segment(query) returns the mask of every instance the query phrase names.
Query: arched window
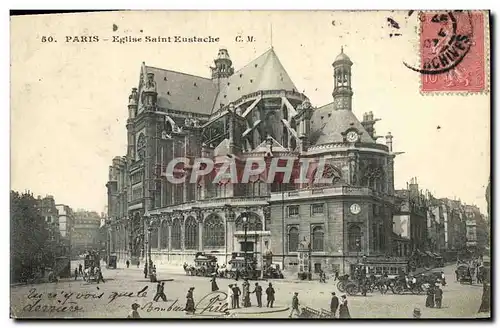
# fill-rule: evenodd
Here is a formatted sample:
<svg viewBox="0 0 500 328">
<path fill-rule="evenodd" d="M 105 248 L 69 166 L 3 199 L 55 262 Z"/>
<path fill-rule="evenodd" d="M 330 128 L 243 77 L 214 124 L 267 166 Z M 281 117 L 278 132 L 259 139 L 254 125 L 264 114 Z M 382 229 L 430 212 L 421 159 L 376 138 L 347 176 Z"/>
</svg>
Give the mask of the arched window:
<svg viewBox="0 0 500 328">
<path fill-rule="evenodd" d="M 146 141 L 145 137 L 143 133 L 141 133 L 138 138 L 137 141 L 137 153 L 140 160 L 141 160 L 145 157 Z"/>
<path fill-rule="evenodd" d="M 323 251 L 324 249 L 324 234 L 323 227 L 321 226 L 317 226 L 313 228 L 312 235 L 312 250 L 315 251 Z"/>
<path fill-rule="evenodd" d="M 261 231 L 263 230 L 262 221 L 260 217 L 260 216 L 255 213 L 251 212 L 246 212 L 245 215 L 247 215 L 248 220 L 247 221 L 248 225 L 247 226 L 247 231 Z M 237 232 L 238 231 L 243 231 L 244 229 L 242 217 L 243 217 L 243 214 L 238 217 L 238 218 L 235 223 Z"/>
<path fill-rule="evenodd" d="M 188 217 L 185 223 L 185 249 L 198 249 L 198 224 L 195 218 L 193 217 Z"/>
<path fill-rule="evenodd" d="M 362 235 L 360 226 L 354 225 L 349 228 L 348 233 L 348 250 L 351 252 L 357 252 L 361 251 L 361 246 L 362 238 L 361 240 Z"/>
<path fill-rule="evenodd" d="M 151 248 L 155 249 L 158 248 L 158 228 L 157 226 L 153 226 L 152 228 L 151 235 L 150 233 L 151 238 L 150 242 L 151 244 Z"/>
<path fill-rule="evenodd" d="M 286 126 L 283 127 L 282 142 L 282 146 L 286 148 L 288 148 L 288 130 Z"/>
<path fill-rule="evenodd" d="M 225 244 L 225 231 L 223 221 L 218 215 L 213 214 L 208 217 L 204 222 L 204 233 L 203 238 L 205 247 L 223 247 Z"/>
<path fill-rule="evenodd" d="M 289 229 L 288 236 L 288 251 L 291 252 L 297 251 L 299 242 L 299 233 L 298 228 L 294 227 L 292 227 Z"/>
<path fill-rule="evenodd" d="M 172 240 L 172 249 L 181 249 L 181 230 L 182 232 L 181 225 L 181 220 L 179 219 L 175 219 L 173 220 L 171 236 Z"/>
<path fill-rule="evenodd" d="M 161 231 L 160 248 L 163 249 L 167 249 L 168 247 L 168 225 L 167 221 L 163 220 L 161 224 Z"/>
</svg>

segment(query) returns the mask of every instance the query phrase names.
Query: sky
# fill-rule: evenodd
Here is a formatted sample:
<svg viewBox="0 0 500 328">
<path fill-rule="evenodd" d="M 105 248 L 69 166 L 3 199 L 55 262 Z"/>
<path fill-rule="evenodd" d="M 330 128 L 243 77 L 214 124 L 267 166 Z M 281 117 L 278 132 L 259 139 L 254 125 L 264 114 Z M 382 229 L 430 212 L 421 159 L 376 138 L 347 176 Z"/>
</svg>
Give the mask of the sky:
<svg viewBox="0 0 500 328">
<path fill-rule="evenodd" d="M 104 210 L 107 200 L 106 182 L 112 158 L 126 154 L 126 135 L 127 103 L 131 88 L 137 87 L 141 64 L 209 77 L 211 66 L 219 48 L 227 48 L 236 70 L 240 68 L 273 46 L 275 51 L 297 88 L 309 97 L 313 106 L 319 106 L 332 102 L 333 80 L 332 63 L 342 47 L 352 61 L 353 111 L 359 119 L 368 110 L 381 120 L 374 125 L 378 135 L 393 134 L 393 150 L 404 152 L 395 159 L 395 188 L 404 188 L 412 177 L 416 177 L 421 188 L 432 192 L 435 196 L 460 199 L 467 204 L 475 204 L 486 213 L 485 189 L 490 175 L 490 98 L 488 94 L 469 94 L 425 95 L 420 93 L 420 75 L 404 66 L 402 62 L 418 65 L 417 15 L 408 16 L 406 11 L 321 12 L 169 12 L 155 11 L 50 15 L 11 18 L 11 189 L 20 191 L 29 189 L 36 195 L 53 195 L 58 203 L 100 212 Z M 143 37 L 148 36 L 211 36 L 220 38 L 220 42 L 191 44 L 173 43 L 111 43 L 113 36 Z M 99 36 L 100 42 L 84 43 L 66 42 L 66 36 Z M 235 42 L 237 35 L 254 37 L 254 42 Z M 387 23 L 389 16 L 401 25 L 397 31 Z M 42 42 L 42 36 L 51 36 L 54 42 Z"/>
</svg>

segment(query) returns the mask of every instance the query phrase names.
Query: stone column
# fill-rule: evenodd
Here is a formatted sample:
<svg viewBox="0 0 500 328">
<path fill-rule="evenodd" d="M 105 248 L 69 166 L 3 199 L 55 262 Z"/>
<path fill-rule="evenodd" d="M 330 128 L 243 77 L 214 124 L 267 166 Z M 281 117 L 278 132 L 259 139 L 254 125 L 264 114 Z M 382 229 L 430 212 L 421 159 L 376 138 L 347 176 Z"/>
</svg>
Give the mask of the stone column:
<svg viewBox="0 0 500 328">
<path fill-rule="evenodd" d="M 203 220 L 204 219 L 200 218 L 198 220 L 198 249 L 200 252 L 203 251 Z"/>
</svg>

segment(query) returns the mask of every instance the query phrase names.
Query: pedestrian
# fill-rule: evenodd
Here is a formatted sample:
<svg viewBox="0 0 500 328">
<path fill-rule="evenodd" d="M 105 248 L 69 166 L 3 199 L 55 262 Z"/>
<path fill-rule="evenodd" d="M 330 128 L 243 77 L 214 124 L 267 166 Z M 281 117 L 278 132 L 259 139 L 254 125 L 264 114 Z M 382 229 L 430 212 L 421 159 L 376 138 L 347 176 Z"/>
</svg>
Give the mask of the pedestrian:
<svg viewBox="0 0 500 328">
<path fill-rule="evenodd" d="M 351 318 L 348 306 L 348 301 L 346 297 L 346 295 L 342 295 L 339 308 L 339 318 L 348 319 L 350 319 Z"/>
<path fill-rule="evenodd" d="M 238 269 L 236 269 L 235 276 L 235 280 L 238 281 L 239 279 L 239 277 L 240 273 Z"/>
<path fill-rule="evenodd" d="M 456 282 L 460 281 L 459 280 L 459 273 L 458 269 L 455 270 Z"/>
<path fill-rule="evenodd" d="M 241 291 L 237 284 L 234 284 L 232 289 L 233 291 L 233 308 L 240 308 L 239 302 L 239 298 L 241 293 Z"/>
<path fill-rule="evenodd" d="M 299 305 L 298 292 L 295 292 L 293 297 L 292 300 L 292 307 L 291 311 L 289 315 L 289 318 L 292 318 L 293 313 L 296 312 L 299 317 L 300 315 Z"/>
<path fill-rule="evenodd" d="M 126 263 L 127 268 L 129 268 L 130 264 L 130 262 L 131 261 L 127 260 Z"/>
<path fill-rule="evenodd" d="M 334 281 L 340 280 L 339 279 L 339 273 L 337 269 L 335 272 L 335 276 Z"/>
<path fill-rule="evenodd" d="M 74 271 L 74 276 L 76 282 L 78 275 L 78 270 L 76 267 Z"/>
<path fill-rule="evenodd" d="M 256 281 L 255 286 L 255 288 L 253 292 L 251 292 L 256 294 L 256 295 L 258 307 L 262 307 L 262 288 Z"/>
<path fill-rule="evenodd" d="M 443 292 L 441 288 L 437 285 L 434 292 L 435 307 L 437 308 L 441 308 L 442 304 Z"/>
<path fill-rule="evenodd" d="M 332 292 L 332 297 L 330 305 L 330 310 L 333 315 L 333 317 L 336 317 L 336 313 L 339 305 L 339 301 L 338 297 L 337 297 L 335 292 Z"/>
<path fill-rule="evenodd" d="M 148 268 L 147 264 L 145 264 L 143 272 L 144 272 L 144 277 L 147 278 Z"/>
<path fill-rule="evenodd" d="M 421 312 L 419 308 L 415 308 L 413 312 L 413 318 L 416 319 L 420 319 L 421 317 Z"/>
<path fill-rule="evenodd" d="M 211 288 L 212 292 L 218 291 L 219 289 L 219 288 L 216 281 L 216 275 L 213 275 L 211 279 Z"/>
<path fill-rule="evenodd" d="M 101 280 L 104 284 L 105 282 L 105 281 L 103 277 L 102 271 L 98 268 L 96 270 L 97 280 L 98 284 Z"/>
<path fill-rule="evenodd" d="M 140 260 L 137 260 L 137 268 L 140 268 Z"/>
<path fill-rule="evenodd" d="M 153 299 L 153 301 L 157 302 L 160 297 L 161 289 L 161 284 L 159 281 L 157 284 L 156 293 Z"/>
<path fill-rule="evenodd" d="M 249 289 L 250 285 L 248 281 L 249 280 L 245 278 L 243 285 L 242 283 L 243 293 L 243 299 L 242 297 L 244 307 L 249 307 L 251 306 L 250 297 L 250 293 Z"/>
<path fill-rule="evenodd" d="M 79 274 L 82 275 L 83 275 L 83 268 L 81 263 L 80 262 L 78 269 Z"/>
<path fill-rule="evenodd" d="M 163 281 L 161 284 L 160 294 L 160 298 L 165 302 L 167 301 L 167 298 L 165 292 L 165 284 Z"/>
<path fill-rule="evenodd" d="M 233 286 L 234 285 L 230 284 L 228 286 L 228 291 L 227 296 L 228 294 L 227 303 L 227 308 L 235 308 L 233 307 L 234 303 L 234 297 L 232 288 Z"/>
<path fill-rule="evenodd" d="M 185 308 L 186 314 L 194 314 L 195 312 L 195 308 L 194 297 L 193 293 L 195 288 L 194 287 L 190 287 L 186 297 L 186 306 Z"/>
<path fill-rule="evenodd" d="M 434 289 L 434 285 L 430 285 L 427 291 L 427 293 L 425 305 L 427 307 L 432 308 L 435 306 L 434 295 L 435 294 Z"/>
<path fill-rule="evenodd" d="M 446 281 L 444 272 L 442 271 L 441 270 L 441 275 L 442 285 L 444 286 L 446 285 Z"/>
<path fill-rule="evenodd" d="M 132 310 L 131 311 L 127 317 L 129 319 L 137 319 L 141 318 L 137 310 L 140 306 L 139 304 L 135 303 L 134 302 L 131 306 Z"/>
<path fill-rule="evenodd" d="M 273 306 L 275 298 L 275 291 L 272 285 L 272 283 L 269 283 L 269 285 L 267 289 L 266 288 L 267 302 L 267 307 L 273 308 Z"/>
</svg>

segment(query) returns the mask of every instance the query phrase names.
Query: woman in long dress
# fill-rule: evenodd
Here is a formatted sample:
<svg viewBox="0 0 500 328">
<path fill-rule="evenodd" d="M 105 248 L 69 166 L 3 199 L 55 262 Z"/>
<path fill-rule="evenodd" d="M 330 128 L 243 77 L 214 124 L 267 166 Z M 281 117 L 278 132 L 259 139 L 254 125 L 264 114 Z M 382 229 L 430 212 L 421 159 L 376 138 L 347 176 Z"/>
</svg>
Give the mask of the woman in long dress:
<svg viewBox="0 0 500 328">
<path fill-rule="evenodd" d="M 434 297 L 434 286 L 432 285 L 428 287 L 427 294 L 425 306 L 428 307 L 432 308 L 435 306 Z"/>
<path fill-rule="evenodd" d="M 346 296 L 347 295 L 342 295 L 342 296 L 339 308 L 339 318 L 351 318 L 348 306 L 348 302 Z"/>
<path fill-rule="evenodd" d="M 219 288 L 216 281 L 216 275 L 214 275 L 211 280 L 211 286 L 212 292 L 218 291 L 219 289 Z"/>
<path fill-rule="evenodd" d="M 194 314 L 195 310 L 195 306 L 193 292 L 195 288 L 193 287 L 191 287 L 188 292 L 186 298 L 186 305 L 185 310 L 187 313 L 188 314 Z"/>
</svg>

